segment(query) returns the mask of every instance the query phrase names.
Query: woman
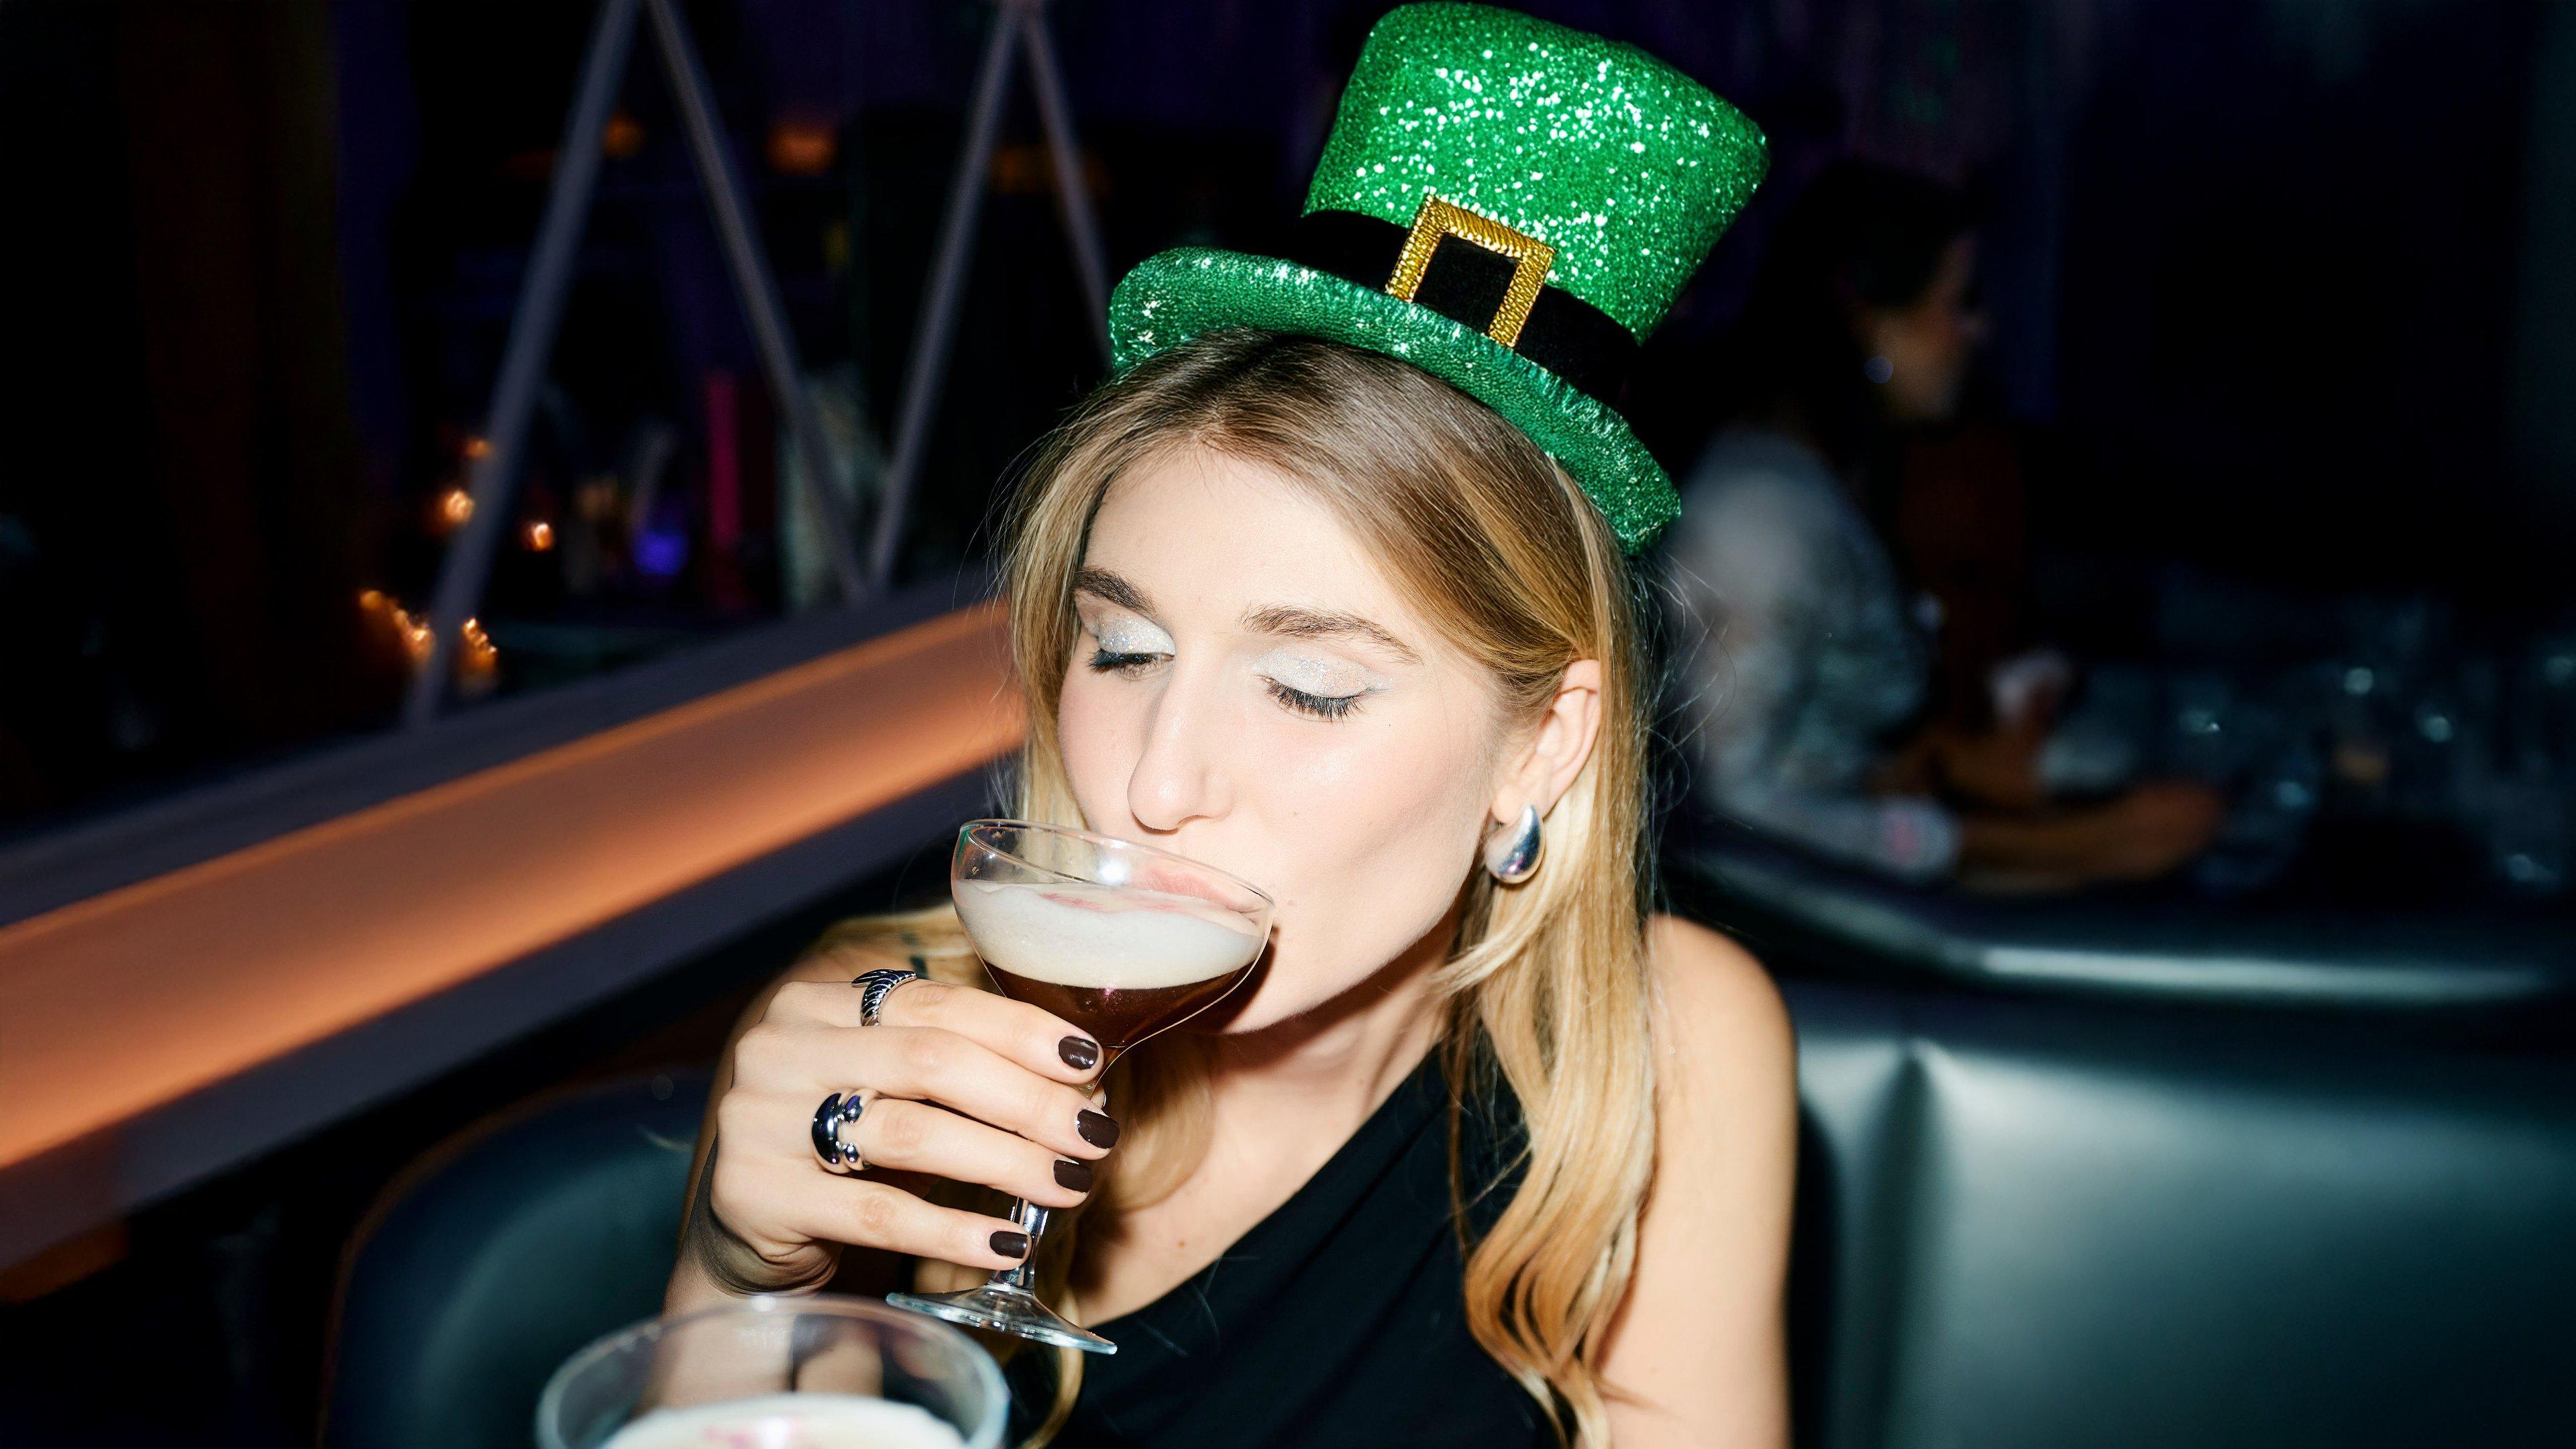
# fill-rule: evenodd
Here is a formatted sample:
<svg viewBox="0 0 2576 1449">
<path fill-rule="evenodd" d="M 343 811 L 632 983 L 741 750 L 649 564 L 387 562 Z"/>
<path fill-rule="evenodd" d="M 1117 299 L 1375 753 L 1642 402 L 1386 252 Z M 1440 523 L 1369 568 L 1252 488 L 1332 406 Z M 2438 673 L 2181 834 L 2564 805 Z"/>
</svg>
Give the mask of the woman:
<svg viewBox="0 0 2576 1449">
<path fill-rule="evenodd" d="M 1697 791 L 1715 812 L 1828 857 L 1915 882 L 1963 875 L 1974 883 L 2029 889 L 2148 878 L 2176 868 L 2206 844 L 2220 821 L 2216 797 L 2196 786 L 2149 782 L 2098 806 L 2055 807 L 2045 760 L 2048 702 L 2038 697 L 1979 733 L 1913 729 L 1925 707 L 1935 620 L 1901 593 L 1895 566 L 1860 506 L 1908 430 L 1953 418 L 1985 320 L 1973 309 L 1974 239 L 1958 195 L 1933 181 L 1872 164 L 1844 162 L 1822 173 L 1784 219 L 1722 360 L 1718 386 L 1732 417 L 1696 466 L 1671 547 L 1676 666 L 1698 758 Z"/>
<path fill-rule="evenodd" d="M 1443 4 L 1397 10 L 1372 33 L 1323 161 L 1297 261 L 1194 250 L 1151 259 L 1120 285 L 1110 320 L 1125 370 L 1052 439 L 1020 495 L 1007 577 L 1016 658 L 1030 722 L 1017 808 L 1201 858 L 1262 886 L 1279 901 L 1272 949 L 1247 988 L 1097 1080 L 1098 1047 L 1055 1017 L 986 992 L 949 912 L 845 927 L 755 1006 L 723 1063 L 671 1309 L 743 1291 L 796 1291 L 886 1265 L 942 1289 L 1018 1261 L 1027 1239 L 960 1184 L 1057 1208 L 1040 1277 L 1067 1316 L 1105 1329 L 1121 1351 L 1039 1374 L 1058 1355 L 1022 1347 L 1010 1365 L 1035 1435 L 1061 1446 L 1182 1444 L 1777 1445 L 1786 1443 L 1781 1304 L 1795 1142 L 1792 1046 L 1782 1004 L 1758 965 L 1710 931 L 1648 912 L 1639 624 L 1625 555 L 1671 513 L 1670 487 L 1610 410 L 1563 380 L 1604 360 L 1579 306 L 1630 336 L 1649 328 L 1759 175 L 1759 136 L 1719 100 L 1639 53 L 1503 12 Z M 1584 109 L 1575 147 L 1627 159 L 1583 177 L 1539 178 L 1514 144 Z M 870 1103 L 849 1134 L 866 1174 L 824 1172 L 808 1140 L 817 1100 L 859 1089 Z M 1556 236 L 1546 298 L 1475 285 L 1487 241 L 1514 267 Z M 856 973 L 910 960 L 933 979 L 890 989 L 865 1025 Z M 1400 274 L 1419 217 L 1471 237 Z M 1657 201 L 1653 240 L 1573 219 Z"/>
</svg>

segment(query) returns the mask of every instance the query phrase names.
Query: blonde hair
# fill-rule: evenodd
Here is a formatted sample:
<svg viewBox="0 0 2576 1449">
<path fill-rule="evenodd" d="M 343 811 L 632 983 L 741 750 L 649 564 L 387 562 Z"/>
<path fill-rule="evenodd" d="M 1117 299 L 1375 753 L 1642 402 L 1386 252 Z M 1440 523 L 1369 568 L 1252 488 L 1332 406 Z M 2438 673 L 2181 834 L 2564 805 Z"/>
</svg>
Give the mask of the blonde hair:
<svg viewBox="0 0 2576 1449">
<path fill-rule="evenodd" d="M 1642 924 L 1652 887 L 1645 851 L 1647 744 L 1639 621 L 1626 563 L 1602 519 L 1563 470 L 1520 431 L 1462 393 L 1399 360 L 1316 339 L 1229 328 L 1157 355 L 1104 386 L 1042 446 L 1012 507 L 1006 584 L 1015 660 L 1029 727 L 1015 790 L 1023 817 L 1080 825 L 1055 733 L 1061 685 L 1080 630 L 1071 602 L 1092 519 L 1108 487 L 1123 474 L 1178 449 L 1203 448 L 1265 465 L 1297 483 L 1364 541 L 1411 605 L 1488 673 L 1507 722 L 1535 721 L 1574 660 L 1598 659 L 1603 672 L 1601 731 L 1588 762 L 1547 816 L 1545 858 L 1533 880 L 1505 890 L 1478 869 L 1465 884 L 1458 933 L 1438 979 L 1445 1061 L 1461 1100 L 1453 1105 L 1451 1166 L 1465 1266 L 1465 1318 L 1478 1343 L 1585 1449 L 1609 1442 L 1599 1352 L 1632 1271 L 1638 1218 L 1652 1173 L 1655 1124 L 1652 1020 Z M 1046 1238 L 1040 1278 L 1062 1300 L 1078 1217 L 1154 1201 L 1180 1184 L 1206 1146 L 1204 1057 L 1174 1038 L 1121 1064 L 1111 1092 L 1126 1134 L 1100 1189 L 1081 1211 L 1057 1215 Z M 1470 1230 L 1466 1205 L 1495 1184 L 1464 1182 L 1455 1136 L 1459 1113 L 1497 1096 L 1497 1073 L 1527 1123 L 1518 1188 L 1481 1236 Z M 939 975 L 980 986 L 981 971 L 946 909 L 847 924 L 826 945 L 860 945 L 901 929 Z M 1069 1410 L 1079 1367 L 1071 1369 L 1044 1438 Z"/>
</svg>

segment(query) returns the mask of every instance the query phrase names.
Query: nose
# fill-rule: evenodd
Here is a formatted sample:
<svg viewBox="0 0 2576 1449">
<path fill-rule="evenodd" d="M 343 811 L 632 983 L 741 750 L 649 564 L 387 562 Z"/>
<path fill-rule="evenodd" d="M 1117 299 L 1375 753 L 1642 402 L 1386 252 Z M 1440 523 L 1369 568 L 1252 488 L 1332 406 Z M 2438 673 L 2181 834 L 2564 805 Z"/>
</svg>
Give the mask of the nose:
<svg viewBox="0 0 2576 1449">
<path fill-rule="evenodd" d="M 1213 682 L 1194 679 L 1190 670 L 1175 668 L 1148 715 L 1142 748 L 1131 774 L 1127 795 L 1131 816 L 1142 829 L 1161 835 L 1176 831 L 1192 820 L 1222 817 L 1230 803 L 1231 794 L 1218 747 L 1224 732 L 1217 717 L 1222 705 L 1211 695 Z"/>
</svg>

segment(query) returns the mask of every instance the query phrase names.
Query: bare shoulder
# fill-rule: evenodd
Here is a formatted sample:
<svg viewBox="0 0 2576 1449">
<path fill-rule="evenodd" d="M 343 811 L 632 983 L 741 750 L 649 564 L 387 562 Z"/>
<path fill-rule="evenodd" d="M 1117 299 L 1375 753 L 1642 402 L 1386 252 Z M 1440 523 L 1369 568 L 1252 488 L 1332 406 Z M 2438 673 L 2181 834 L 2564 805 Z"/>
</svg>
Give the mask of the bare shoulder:
<svg viewBox="0 0 2576 1449">
<path fill-rule="evenodd" d="M 1612 1404 L 1612 1438 L 1621 1445 L 1785 1445 L 1789 1442 L 1782 1302 L 1795 1195 L 1797 1115 L 1794 1042 L 1782 997 L 1751 953 L 1714 931 L 1669 916 L 1649 922 L 1648 954 L 1658 1002 L 1656 1170 L 1639 1221 L 1635 1270 L 1604 1350 L 1603 1369 L 1626 1395 Z"/>
<path fill-rule="evenodd" d="M 1791 1066 L 1794 1058 L 1794 1035 L 1787 1009 L 1772 978 L 1753 955 L 1731 939 L 1704 926 L 1670 915 L 1656 915 L 1648 925 L 1648 959 L 1656 978 L 1664 1018 L 1662 1034 L 1671 1052 L 1689 1071 L 1710 1071 L 1734 1079 L 1746 1074 L 1775 1075 Z"/>
<path fill-rule="evenodd" d="M 1648 927 L 1649 965 L 1657 984 L 1657 1068 L 1662 1125 L 1659 1136 L 1668 1166 L 1690 1173 L 1726 1170 L 1710 1155 L 1731 1156 L 1736 1148 L 1793 1137 L 1797 1096 L 1795 1032 L 1779 990 L 1761 964 L 1739 944 L 1706 927 L 1670 916 L 1657 916 Z M 1765 1145 L 1755 1155 L 1775 1156 Z"/>
</svg>

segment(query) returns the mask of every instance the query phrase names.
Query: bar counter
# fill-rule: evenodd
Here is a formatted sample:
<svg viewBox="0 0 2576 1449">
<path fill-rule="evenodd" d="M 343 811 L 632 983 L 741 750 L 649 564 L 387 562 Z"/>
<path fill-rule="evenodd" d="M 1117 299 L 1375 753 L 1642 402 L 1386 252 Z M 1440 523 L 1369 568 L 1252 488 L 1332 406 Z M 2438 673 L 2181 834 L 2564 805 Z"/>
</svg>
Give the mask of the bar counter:
<svg viewBox="0 0 2576 1449">
<path fill-rule="evenodd" d="M 73 850 L 23 850 L 10 877 L 19 906 L 172 848 L 173 838 L 258 834 L 257 820 L 464 752 L 513 756 L 32 912 L 0 929 L 0 1266 L 404 1089 L 724 940 L 754 920 L 878 868 L 983 801 L 986 766 L 1016 744 L 1022 726 L 1006 680 L 1001 613 L 986 604 L 943 612 L 815 653 L 817 626 L 804 620 L 733 649 L 754 676 L 704 688 L 727 671 L 724 645 L 585 690 L 505 702 L 426 731 L 365 742 L 350 759 L 322 763 L 299 788 L 183 803 L 163 819 L 95 829 Z M 884 610 L 825 633 L 884 624 Z M 517 754 L 513 742 L 570 733 Z M 811 656 L 773 670 L 780 652 Z"/>
</svg>

